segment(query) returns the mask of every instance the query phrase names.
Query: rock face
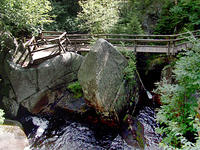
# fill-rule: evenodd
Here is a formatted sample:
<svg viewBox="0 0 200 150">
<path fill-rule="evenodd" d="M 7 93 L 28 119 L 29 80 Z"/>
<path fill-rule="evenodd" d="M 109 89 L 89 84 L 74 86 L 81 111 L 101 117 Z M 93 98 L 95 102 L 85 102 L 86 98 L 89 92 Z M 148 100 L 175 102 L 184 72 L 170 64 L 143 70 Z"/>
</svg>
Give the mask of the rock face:
<svg viewBox="0 0 200 150">
<path fill-rule="evenodd" d="M 5 150 L 3 149 L 12 150 L 23 150 L 27 148 L 27 150 L 29 145 L 28 140 L 25 134 L 20 128 L 21 127 L 16 126 L 0 125 L 0 149 Z"/>
<path fill-rule="evenodd" d="M 3 97 L 1 101 L 7 114 L 9 114 L 12 116 L 16 116 L 20 105 L 24 106 L 26 108 L 33 113 L 38 113 L 51 103 L 54 103 L 56 97 L 62 96 L 58 88 L 62 87 L 62 85 L 67 86 L 67 84 L 75 80 L 77 80 L 77 76 L 79 68 L 83 60 L 82 56 L 75 53 L 69 52 L 60 55 L 45 61 L 39 65 L 31 68 L 24 68 L 14 62 L 14 53 L 18 50 L 18 46 L 15 41 L 12 37 L 6 34 L 4 41 L 12 41 L 9 43 L 5 43 L 9 45 L 5 47 L 7 48 L 0 47 L 0 56 L 1 60 L 0 69 L 0 76 L 3 80 L 0 83 L 1 88 L 0 89 L 0 99 L 2 95 Z"/>
<path fill-rule="evenodd" d="M 82 87 L 85 99 L 87 100 L 88 104 L 92 106 L 105 117 L 118 119 L 118 117 L 122 110 L 127 104 L 126 96 L 127 94 L 125 90 L 125 82 L 123 78 L 124 77 L 123 72 L 128 63 L 124 56 L 120 53 L 109 43 L 103 39 L 99 39 L 94 46 L 93 46 L 83 62 L 78 73 L 78 79 Z"/>
</svg>

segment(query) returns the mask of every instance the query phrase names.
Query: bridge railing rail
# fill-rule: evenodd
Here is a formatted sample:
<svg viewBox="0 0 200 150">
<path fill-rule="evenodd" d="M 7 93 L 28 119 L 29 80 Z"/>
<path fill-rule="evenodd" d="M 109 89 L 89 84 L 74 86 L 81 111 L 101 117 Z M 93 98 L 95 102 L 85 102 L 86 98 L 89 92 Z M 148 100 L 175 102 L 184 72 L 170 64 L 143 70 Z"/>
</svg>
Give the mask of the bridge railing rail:
<svg viewBox="0 0 200 150">
<path fill-rule="evenodd" d="M 172 35 L 142 35 L 122 34 L 67 34 L 65 35 L 67 40 L 64 42 L 66 42 L 65 47 L 66 45 L 66 48 L 69 43 L 75 47 L 75 48 L 77 52 L 78 47 L 83 47 L 84 45 L 88 45 L 93 41 L 98 38 L 103 38 L 108 41 L 115 45 L 119 45 L 118 46 L 122 43 L 123 43 L 129 47 L 133 47 L 136 52 L 161 52 L 161 53 L 165 52 L 169 54 L 173 54 L 175 53 L 182 48 L 187 48 L 188 46 L 188 38 L 191 34 L 199 38 L 200 34 L 200 30 L 195 30 L 197 31 L 188 32 Z M 63 32 L 47 31 L 43 31 L 43 37 L 47 40 L 45 41 L 50 41 L 55 39 Z"/>
<path fill-rule="evenodd" d="M 40 32 L 38 37 L 33 37 L 23 45 L 26 50 L 22 54 L 16 62 L 22 65 L 28 60 L 30 64 L 33 60 L 32 55 L 37 52 L 41 51 L 52 50 L 48 57 L 54 56 L 59 54 L 63 52 L 69 51 L 69 49 L 73 49 L 75 51 L 89 51 L 88 46 L 98 38 L 103 38 L 108 41 L 114 45 L 119 47 L 126 46 L 127 49 L 132 50 L 136 52 L 141 52 L 162 53 L 173 54 L 177 53 L 180 49 L 187 49 L 190 45 L 189 38 L 192 34 L 195 37 L 200 37 L 200 30 L 195 30 L 197 31 L 188 32 L 172 35 L 145 35 L 123 34 L 67 34 L 66 32 L 50 31 L 44 31 Z M 43 48 L 42 45 L 49 45 Z"/>
<path fill-rule="evenodd" d="M 34 35 L 32 38 L 23 44 L 22 45 L 21 49 L 20 47 L 21 51 L 20 49 L 21 52 L 20 55 L 16 61 L 16 63 L 21 65 L 22 66 L 27 65 L 28 63 L 32 62 L 33 58 L 32 60 L 32 56 L 31 54 L 36 48 L 37 50 L 37 44 L 33 44 L 33 43 L 37 43 L 36 37 Z M 18 55 L 16 54 L 20 51 L 17 51 L 15 55 Z M 25 63 L 26 61 L 26 64 Z"/>
</svg>

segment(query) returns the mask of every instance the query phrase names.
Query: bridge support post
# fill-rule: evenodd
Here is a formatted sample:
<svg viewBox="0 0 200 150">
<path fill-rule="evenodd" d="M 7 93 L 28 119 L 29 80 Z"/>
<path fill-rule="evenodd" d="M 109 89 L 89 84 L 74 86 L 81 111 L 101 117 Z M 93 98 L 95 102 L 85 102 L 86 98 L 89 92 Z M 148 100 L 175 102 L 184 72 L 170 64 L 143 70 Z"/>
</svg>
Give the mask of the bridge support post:
<svg viewBox="0 0 200 150">
<path fill-rule="evenodd" d="M 77 43 L 75 41 L 75 51 L 77 51 Z"/>
<path fill-rule="evenodd" d="M 175 55 L 175 46 L 176 48 L 175 43 L 173 40 L 172 45 L 172 55 Z"/>
<path fill-rule="evenodd" d="M 68 51 L 67 46 L 68 46 L 67 41 L 67 37 L 65 33 L 65 50 Z"/>
<path fill-rule="evenodd" d="M 32 64 L 33 62 L 32 53 L 32 51 L 29 45 L 28 47 L 29 59 L 29 64 Z M 34 51 L 34 46 L 33 49 Z"/>
<path fill-rule="evenodd" d="M 169 41 L 168 44 L 168 50 L 167 55 L 170 55 L 171 51 L 170 53 L 171 49 L 171 41 Z"/>
<path fill-rule="evenodd" d="M 137 49 L 136 51 L 137 48 L 137 44 L 135 40 L 134 42 L 134 52 L 137 53 Z"/>
</svg>

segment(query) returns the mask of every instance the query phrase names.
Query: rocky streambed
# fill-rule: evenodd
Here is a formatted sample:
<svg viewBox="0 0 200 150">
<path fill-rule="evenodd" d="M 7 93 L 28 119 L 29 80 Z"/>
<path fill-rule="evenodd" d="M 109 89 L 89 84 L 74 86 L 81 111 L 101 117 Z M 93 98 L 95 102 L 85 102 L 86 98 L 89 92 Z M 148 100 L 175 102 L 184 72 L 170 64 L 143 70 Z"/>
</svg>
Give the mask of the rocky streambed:
<svg viewBox="0 0 200 150">
<path fill-rule="evenodd" d="M 117 127 L 113 127 L 97 122 L 95 122 L 95 118 L 89 117 L 93 114 L 81 118 L 73 114 L 64 112 L 58 109 L 53 116 L 48 114 L 44 115 L 37 116 L 27 115 L 29 113 L 21 114 L 18 120 L 22 123 L 29 140 L 30 149 L 37 150 L 50 150 L 48 149 L 57 150 L 64 150 L 68 149 L 73 150 L 110 150 L 130 150 L 143 149 L 137 145 L 137 140 L 133 137 L 131 132 L 124 123 Z M 155 114 L 154 109 L 150 106 L 143 106 L 136 116 L 136 120 L 140 122 L 143 126 L 144 130 L 143 135 L 145 138 L 146 145 L 144 149 L 147 150 L 158 150 L 160 149 L 158 145 L 161 139 L 161 136 L 155 133 L 155 129 L 157 126 L 155 119 Z M 134 129 L 136 127 L 133 125 Z"/>
</svg>

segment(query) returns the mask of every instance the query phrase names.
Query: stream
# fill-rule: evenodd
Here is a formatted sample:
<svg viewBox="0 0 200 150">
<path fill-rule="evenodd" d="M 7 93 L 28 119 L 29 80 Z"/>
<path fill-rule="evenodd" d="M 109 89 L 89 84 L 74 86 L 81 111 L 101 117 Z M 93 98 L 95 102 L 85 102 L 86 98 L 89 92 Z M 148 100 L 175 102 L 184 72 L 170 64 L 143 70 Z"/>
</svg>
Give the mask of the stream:
<svg viewBox="0 0 200 150">
<path fill-rule="evenodd" d="M 47 114 L 38 116 L 34 116 L 26 112 L 25 110 L 21 110 L 20 116 L 24 116 L 19 118 L 19 120 L 22 124 L 28 137 L 30 145 L 31 145 L 30 149 L 35 150 L 133 150 L 138 149 L 126 144 L 130 142 L 128 138 L 124 140 L 122 137 L 126 134 L 128 129 L 123 130 L 118 128 L 110 127 L 100 123 L 96 123 L 94 118 L 88 120 L 89 117 L 85 118 L 81 118 L 76 115 L 71 113 L 67 113 L 62 110 L 57 109 L 52 116 L 52 114 Z M 158 145 L 161 139 L 161 136 L 155 133 L 155 129 L 157 126 L 155 119 L 155 112 L 153 106 L 142 106 L 141 109 L 137 110 L 136 118 L 144 127 L 144 136 L 146 140 L 146 145 L 145 150 L 158 150 L 160 149 Z"/>
</svg>

